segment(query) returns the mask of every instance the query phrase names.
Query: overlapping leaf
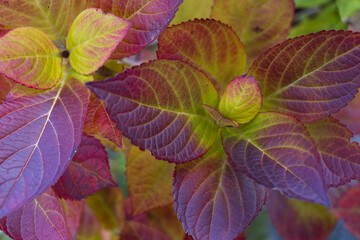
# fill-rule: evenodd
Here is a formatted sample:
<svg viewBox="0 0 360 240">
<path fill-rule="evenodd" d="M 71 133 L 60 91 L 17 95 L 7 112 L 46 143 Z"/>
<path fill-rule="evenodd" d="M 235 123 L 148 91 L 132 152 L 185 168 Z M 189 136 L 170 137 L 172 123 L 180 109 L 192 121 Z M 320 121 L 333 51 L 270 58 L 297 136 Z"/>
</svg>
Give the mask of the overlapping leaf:
<svg viewBox="0 0 360 240">
<path fill-rule="evenodd" d="M 180 24 L 166 29 L 159 37 L 159 48 L 157 55 L 159 59 L 172 59 L 184 61 L 192 65 L 205 72 L 213 81 L 217 81 L 221 87 L 225 88 L 228 82 L 244 73 L 246 65 L 246 55 L 244 47 L 237 35 L 229 26 L 217 21 L 216 20 L 196 20 Z"/>
<path fill-rule="evenodd" d="M 230 25 L 237 33 L 244 44 L 248 55 L 248 62 L 251 63 L 258 56 L 266 50 L 276 44 L 281 42 L 286 39 L 290 29 L 294 15 L 294 4 L 292 0 L 256 0 L 246 1 L 230 0 L 226 1 L 222 0 L 215 0 L 211 17 Z"/>
<path fill-rule="evenodd" d="M 61 56 L 59 50 L 47 35 L 37 29 L 29 27 L 22 28 L 17 28 L 7 33 L 4 37 L 0 38 L 0 72 L 17 82 L 32 88 L 41 89 L 49 89 L 55 86 L 59 79 L 61 74 Z"/>
<path fill-rule="evenodd" d="M 281 190 L 285 195 L 289 197 L 321 204 L 330 205 L 326 193 L 326 187 L 323 180 L 323 173 L 319 155 L 311 137 L 304 125 L 292 117 L 282 114 L 274 112 L 259 113 L 250 123 L 244 125 L 240 125 L 238 129 L 224 129 L 222 133 L 224 149 L 231 161 L 244 173 L 258 182 L 271 189 L 275 188 Z"/>
<path fill-rule="evenodd" d="M 67 226 L 72 237 L 72 239 L 75 239 L 78 229 L 79 228 L 82 214 L 83 214 L 86 201 L 85 200 L 79 201 L 59 199 L 62 206 L 66 220 Z"/>
<path fill-rule="evenodd" d="M 94 72 L 104 64 L 130 29 L 131 25 L 129 22 L 112 14 L 106 14 L 100 9 L 90 8 L 92 9 L 87 9 L 77 16 L 72 25 L 69 31 L 66 44 L 67 48 L 70 52 L 70 63 L 75 70 L 82 74 L 90 74 Z"/>
<path fill-rule="evenodd" d="M 99 140 L 84 134 L 81 139 L 80 145 L 77 149 L 77 151 L 67 169 L 53 187 L 58 196 L 67 199 L 81 199 L 86 197 L 92 195 L 103 188 L 108 187 L 116 187 L 117 185 L 114 181 L 111 176 L 107 153 L 104 147 Z"/>
<path fill-rule="evenodd" d="M 210 16 L 213 4 L 213 0 L 199 0 L 195 1 L 191 0 L 184 0 L 182 4 L 180 5 L 179 9 L 176 13 L 174 18 L 171 23 L 172 24 L 180 24 L 180 23 L 188 21 L 188 20 L 201 19 L 209 18 Z"/>
<path fill-rule="evenodd" d="M 77 232 L 76 239 L 81 240 L 102 240 L 101 231 L 101 227 L 98 220 L 89 206 L 85 205 L 84 211 L 81 217 L 80 225 Z"/>
<path fill-rule="evenodd" d="M 172 239 L 163 232 L 153 227 L 143 223 L 135 221 L 128 221 L 123 232 L 121 233 L 120 238 L 121 239 L 142 240 L 170 240 Z"/>
<path fill-rule="evenodd" d="M 12 239 L 34 239 L 35 236 L 38 239 L 47 239 L 62 240 L 66 239 L 68 240 L 72 239 L 69 231 L 67 227 L 66 219 L 61 205 L 57 197 L 51 189 L 49 189 L 31 202 L 25 205 L 20 209 L 12 213 L 6 217 L 0 220 L 0 229 L 7 233 Z"/>
<path fill-rule="evenodd" d="M 341 31 L 323 31 L 318 33 L 291 39 L 269 50 L 256 61 L 250 69 L 248 74 L 253 76 L 258 82 L 262 91 L 264 107 L 268 109 L 275 109 L 293 115 L 302 120 L 307 122 L 314 121 L 337 111 L 353 99 L 360 85 L 360 75 L 358 74 L 360 70 L 360 33 L 347 32 Z"/>
<path fill-rule="evenodd" d="M 56 0 L 10 0 L 12 1 L 4 0 L 0 0 L 0 24 L 13 28 L 25 26 L 37 28 L 49 35 L 52 40 L 58 40 L 63 42 L 67 33 L 69 20 L 69 13 L 71 5 L 71 1 L 67 0 L 62 1 Z"/>
<path fill-rule="evenodd" d="M 186 162 L 197 158 L 205 153 L 212 145 L 216 137 L 217 126 L 207 115 L 201 104 L 217 107 L 218 99 L 216 91 L 211 83 L 202 72 L 183 62 L 166 60 L 159 60 L 150 62 L 131 69 L 105 81 L 87 83 L 88 87 L 101 99 L 105 101 L 109 115 L 126 137 L 130 138 L 133 144 L 138 146 L 142 149 L 148 149 L 156 158 L 178 163 Z"/>
<path fill-rule="evenodd" d="M 132 147 L 128 156 L 126 168 L 128 187 L 131 201 L 132 201 L 133 210 L 132 215 L 135 216 L 157 207 L 165 206 L 173 202 L 172 183 L 174 169 L 174 165 L 169 163 L 157 160 L 147 151 L 141 151 L 136 147 Z"/>
<path fill-rule="evenodd" d="M 79 144 L 81 139 L 82 127 L 85 116 L 90 94 L 81 81 L 74 78 L 73 74 L 65 72 L 60 85 L 51 91 L 43 92 L 37 91 L 33 94 L 15 94 L 0 106 L 0 212 L 0 217 L 5 216 L 35 198 L 56 182 L 65 170 L 71 159 L 72 154 Z"/>
<path fill-rule="evenodd" d="M 0 24 L 0 37 L 2 37 L 11 30 L 11 28 Z"/>
<path fill-rule="evenodd" d="M 355 96 L 355 97 L 347 106 L 343 108 L 338 112 L 331 116 L 341 121 L 341 123 L 345 124 L 350 131 L 356 136 L 356 135 L 360 134 L 360 122 L 357 120 L 360 119 L 360 93 L 358 92 Z"/>
<path fill-rule="evenodd" d="M 158 37 L 160 33 L 164 30 L 173 18 L 179 6 L 182 2 L 182 0 L 88 0 L 88 6 L 92 7 L 101 8 L 106 12 L 110 12 L 131 22 L 132 23 L 132 27 L 124 39 L 119 45 L 112 57 L 115 58 L 122 58 L 133 55 L 148 45 Z"/>
<path fill-rule="evenodd" d="M 230 119 L 224 117 L 219 111 L 212 107 L 205 104 L 203 104 L 203 106 L 206 111 L 209 115 L 216 123 L 220 128 L 231 126 L 232 127 L 238 127 L 238 124 L 234 121 Z"/>
<path fill-rule="evenodd" d="M 286 240 L 326 240 L 334 228 L 336 221 L 334 217 L 324 206 L 312 203 L 304 202 L 294 199 L 289 199 L 284 196 L 278 191 L 270 191 L 267 201 L 267 209 L 272 223 L 276 228 L 277 232 Z"/>
<path fill-rule="evenodd" d="M 331 117 L 327 117 L 312 123 L 305 124 L 314 140 L 325 165 L 325 181 L 328 186 L 336 186 L 341 185 L 353 179 L 360 179 L 360 148 L 358 143 L 349 141 L 353 135 L 346 127 L 337 120 Z"/>
<path fill-rule="evenodd" d="M 221 240 L 232 240 L 239 234 L 253 221 L 260 211 L 262 207 L 266 193 L 265 188 L 244 175 L 234 166 L 228 162 L 227 158 L 221 146 L 220 137 L 216 144 L 200 159 L 185 164 L 177 165 L 175 169 L 174 180 L 174 191 L 175 211 L 176 211 L 185 231 L 194 236 L 195 239 Z"/>
<path fill-rule="evenodd" d="M 11 88 L 14 84 L 15 83 L 4 76 L 5 75 L 0 74 L 0 104 L 2 103 L 6 96 L 9 92 Z"/>
</svg>

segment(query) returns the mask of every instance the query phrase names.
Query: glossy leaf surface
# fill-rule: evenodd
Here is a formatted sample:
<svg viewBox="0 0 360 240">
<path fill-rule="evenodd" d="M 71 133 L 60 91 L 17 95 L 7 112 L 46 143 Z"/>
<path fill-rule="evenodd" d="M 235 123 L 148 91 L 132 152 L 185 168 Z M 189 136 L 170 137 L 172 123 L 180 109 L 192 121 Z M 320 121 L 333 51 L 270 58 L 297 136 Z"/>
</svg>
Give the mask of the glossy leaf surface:
<svg viewBox="0 0 360 240">
<path fill-rule="evenodd" d="M 326 171 L 325 172 L 327 186 L 336 186 L 341 185 L 352 179 L 360 179 L 360 148 L 358 143 L 354 142 L 350 142 L 350 140 L 353 136 L 351 132 L 342 124 L 338 120 L 328 117 L 311 123 L 305 124 L 315 142 L 319 152 L 321 155 L 324 162 Z"/>
<path fill-rule="evenodd" d="M 67 169 L 53 187 L 58 196 L 67 199 L 75 199 L 79 200 L 88 196 L 92 195 L 103 188 L 108 187 L 116 187 L 117 185 L 114 181 L 111 176 L 107 153 L 104 147 L 99 140 L 89 136 L 83 135 L 79 146 Z"/>
<path fill-rule="evenodd" d="M 272 46 L 285 40 L 291 27 L 294 15 L 294 4 L 292 0 L 246 0 L 242 1 L 234 0 L 230 0 L 226 1 L 222 0 L 214 0 L 213 10 L 211 16 L 211 17 L 219 20 L 231 26 L 235 30 L 245 46 L 248 56 L 248 62 L 250 63 L 259 55 Z"/>
<path fill-rule="evenodd" d="M 62 1 L 56 0 L 10 0 L 12 1 L 4 0 L 0 0 L 0 24 L 14 28 L 17 27 L 21 27 L 25 26 L 37 28 L 47 34 L 53 40 L 64 41 L 68 28 L 69 16 L 71 1 L 67 0 Z"/>
<path fill-rule="evenodd" d="M 101 99 L 105 101 L 109 115 L 126 137 L 130 138 L 133 144 L 139 146 L 141 150 L 148 149 L 156 158 L 178 163 L 186 162 L 197 158 L 205 153 L 212 145 L 216 137 L 217 126 L 208 116 L 201 104 L 216 106 L 218 102 L 217 93 L 213 86 L 203 73 L 183 62 L 166 60 L 159 60 L 150 62 L 128 70 L 109 80 L 87 83 L 88 87 Z"/>
<path fill-rule="evenodd" d="M 101 8 L 106 12 L 110 12 L 131 22 L 132 26 L 129 32 L 124 39 L 119 45 L 112 57 L 118 59 L 133 55 L 154 41 L 167 26 L 173 18 L 179 6 L 182 2 L 182 0 L 89 0 L 87 6 Z"/>
<path fill-rule="evenodd" d="M 246 123 L 253 119 L 259 111 L 262 105 L 262 95 L 259 86 L 257 82 L 253 77 L 241 76 L 231 81 L 227 86 L 223 95 L 220 100 L 219 107 L 219 111 L 223 116 L 233 120 L 241 124 Z"/>
<path fill-rule="evenodd" d="M 63 240 L 65 239 L 70 240 L 71 236 L 67 226 L 66 219 L 61 205 L 57 197 L 51 189 L 50 189 L 26 205 L 1 220 L 0 229 L 8 233 L 8 235 L 14 239 L 34 239 L 35 235 L 37 239 L 46 239 Z"/>
<path fill-rule="evenodd" d="M 195 237 L 195 239 L 224 240 L 232 240 L 246 228 L 255 218 L 259 213 L 262 207 L 266 193 L 264 187 L 259 185 L 239 171 L 236 167 L 229 163 L 225 154 L 221 147 L 220 139 L 202 158 L 185 164 L 177 165 L 175 169 L 174 180 L 174 191 L 175 211 L 176 211 L 185 231 Z"/>
<path fill-rule="evenodd" d="M 37 29 L 29 27 L 22 28 L 17 28 L 7 33 L 4 37 L 0 38 L 0 72 L 4 74 L 9 78 L 17 82 L 32 88 L 41 89 L 49 89 L 55 86 L 59 79 L 61 74 L 61 56 L 59 50 L 47 35 Z"/>
<path fill-rule="evenodd" d="M 216 20 L 196 20 L 180 24 L 166 29 L 159 37 L 159 48 L 157 55 L 159 59 L 171 59 L 184 61 L 192 65 L 205 72 L 212 80 L 218 82 L 224 89 L 227 83 L 244 73 L 246 65 L 246 57 L 245 48 L 236 34 L 229 26 L 217 21 Z"/>
<path fill-rule="evenodd" d="M 85 10 L 76 17 L 69 31 L 66 44 L 67 48 L 70 52 L 70 62 L 73 68 L 78 72 L 86 75 L 94 72 L 103 65 L 110 56 L 120 42 L 125 36 L 131 27 L 130 23 L 112 14 L 106 14 L 100 9 L 91 8 Z"/>
<path fill-rule="evenodd" d="M 324 206 L 312 203 L 299 201 L 299 200 L 287 198 L 278 191 L 271 191 L 268 196 L 267 203 L 267 209 L 272 223 L 275 227 L 277 231 L 284 239 L 295 240 L 326 240 L 334 228 L 336 221 L 333 215 Z"/>
<path fill-rule="evenodd" d="M 15 83 L 4 76 L 5 75 L 0 74 L 0 103 L 1 105 L 6 96 L 9 92 L 11 88 L 14 84 Z"/>
<path fill-rule="evenodd" d="M 14 94 L 0 106 L 0 196 L 0 217 L 5 216 L 35 198 L 56 182 L 68 165 L 74 152 L 81 140 L 82 127 L 90 95 L 88 91 L 81 81 L 76 79 L 71 73 L 65 73 L 59 86 L 50 91 L 44 92 L 36 91 L 32 94 Z"/>
<path fill-rule="evenodd" d="M 321 204 L 329 205 L 329 201 L 326 194 L 326 190 L 323 178 L 324 178 L 319 155 L 313 141 L 305 127 L 298 121 L 294 118 L 283 114 L 272 112 L 259 113 L 250 123 L 244 125 L 240 125 L 239 128 L 225 129 L 222 132 L 223 144 L 225 151 L 232 162 L 244 173 L 258 182 L 269 188 L 281 190 L 285 195 L 289 197 Z"/>
<path fill-rule="evenodd" d="M 308 122 L 317 120 L 337 111 L 353 99 L 360 85 L 360 75 L 358 74 L 360 70 L 360 33 L 337 31 L 324 31 L 317 33 L 304 36 L 288 40 L 281 44 L 274 47 L 258 58 L 249 71 L 248 74 L 253 76 L 258 82 L 264 97 L 263 102 L 265 109 L 273 109 L 293 115 L 302 120 Z"/>
</svg>

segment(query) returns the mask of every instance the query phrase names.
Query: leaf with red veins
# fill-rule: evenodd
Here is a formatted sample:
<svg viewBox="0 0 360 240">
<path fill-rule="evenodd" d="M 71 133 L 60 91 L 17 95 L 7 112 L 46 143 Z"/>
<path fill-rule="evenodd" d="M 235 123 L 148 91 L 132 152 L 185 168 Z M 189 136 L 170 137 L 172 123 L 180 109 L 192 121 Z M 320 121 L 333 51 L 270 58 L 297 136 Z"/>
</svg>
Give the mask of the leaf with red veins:
<svg viewBox="0 0 360 240">
<path fill-rule="evenodd" d="M 344 220 L 344 224 L 346 229 L 358 238 L 360 238 L 360 220 L 359 222 L 360 214 L 360 186 L 356 186 L 344 194 L 332 211 L 337 219 L 341 219 Z"/>
<path fill-rule="evenodd" d="M 294 16 L 294 4 L 293 0 L 247 0 L 243 1 L 235 0 L 215 0 L 214 3 L 211 18 L 217 19 L 224 23 L 229 24 L 237 33 L 240 38 L 243 42 L 248 55 L 248 63 L 250 64 L 261 54 L 269 48 L 285 40 L 288 35 Z"/>
<path fill-rule="evenodd" d="M 50 189 L 36 198 L 31 202 L 26 204 L 21 208 L 0 220 L 0 229 L 6 233 L 10 237 L 14 239 L 47 239 L 62 240 L 66 239 L 68 240 L 72 239 L 71 235 L 67 227 L 66 218 L 59 200 L 54 192 Z"/>
<path fill-rule="evenodd" d="M 197 160 L 184 164 L 177 165 L 175 169 L 173 187 L 175 207 L 179 220 L 182 222 L 185 232 L 191 234 L 196 239 L 221 240 L 232 240 L 239 234 L 254 220 L 261 210 L 265 200 L 266 192 L 265 188 L 243 174 L 228 160 L 222 148 L 220 138 L 217 142 L 204 156 Z"/>
<path fill-rule="evenodd" d="M 50 91 L 34 91 L 34 94 L 15 95 L 4 102 L 0 107 L 0 217 L 6 216 L 32 200 L 43 192 L 56 182 L 66 169 L 74 152 L 80 143 L 83 124 L 90 96 L 90 92 L 86 88 L 81 80 L 76 79 L 73 74 L 67 71 L 62 78 L 61 83 L 55 88 Z"/>
<path fill-rule="evenodd" d="M 220 85 L 223 90 L 231 80 L 245 73 L 246 61 L 246 55 L 244 46 L 234 31 L 228 26 L 218 21 L 210 19 L 197 20 L 182 23 L 166 29 L 159 37 L 159 49 L 157 55 L 159 59 L 171 59 L 184 61 L 196 67 L 204 72 L 214 81 Z"/>
<path fill-rule="evenodd" d="M 360 148 L 358 142 L 349 142 L 353 135 L 346 127 L 337 120 L 330 117 L 328 117 L 305 125 L 310 133 L 312 138 L 315 140 L 316 145 L 324 163 L 325 175 L 325 181 L 328 186 L 339 186 L 353 179 L 360 179 Z"/>
<path fill-rule="evenodd" d="M 103 138 L 107 139 L 111 141 L 120 148 L 122 147 L 122 134 L 120 130 L 115 127 L 115 123 L 111 120 L 109 115 L 106 111 L 106 107 L 104 102 L 98 99 L 95 94 L 92 94 L 89 105 L 88 110 L 85 121 L 83 131 L 90 135 L 97 135 Z"/>
<path fill-rule="evenodd" d="M 278 191 L 271 191 L 268 196 L 267 203 L 267 208 L 271 222 L 275 227 L 277 231 L 283 239 L 300 240 L 326 240 L 333 230 L 335 226 L 336 220 L 332 214 L 324 206 L 312 203 L 299 201 L 299 200 L 287 198 Z"/>
<path fill-rule="evenodd" d="M 78 229 L 80 225 L 81 217 L 84 211 L 84 209 L 86 202 L 85 200 L 80 201 L 68 200 L 60 199 L 60 202 L 66 218 L 67 226 L 73 238 L 71 239 L 76 239 L 76 236 Z"/>
<path fill-rule="evenodd" d="M 75 199 L 79 200 L 86 197 L 94 194 L 103 188 L 108 187 L 116 187 L 117 185 L 112 178 L 109 165 L 107 153 L 104 147 L 99 140 L 89 136 L 83 135 L 79 146 L 67 169 L 53 187 L 54 191 L 57 193 L 59 197 L 67 199 Z"/>
<path fill-rule="evenodd" d="M 174 17 L 177 10 L 182 1 L 183 0 L 88 0 L 88 7 L 94 7 L 103 9 L 106 12 L 110 12 L 131 22 L 132 23 L 132 27 L 126 36 L 116 49 L 112 57 L 118 59 L 130 56 L 135 54 L 155 40 L 164 30 L 169 24 Z"/>
<path fill-rule="evenodd" d="M 4 99 L 5 99 L 7 95 L 10 91 L 12 87 L 13 87 L 15 83 L 4 76 L 5 75 L 0 74 L 0 103 L 1 105 Z"/>
<path fill-rule="evenodd" d="M 336 112 L 354 98 L 360 85 L 360 33 L 337 31 L 322 31 L 317 33 L 290 39 L 268 50 L 256 60 L 250 69 L 247 75 L 252 75 L 258 82 L 263 95 L 263 108 L 270 110 L 280 111 L 294 116 L 304 122 L 309 122 L 317 120 Z"/>
<path fill-rule="evenodd" d="M 206 153 L 215 140 L 218 128 L 204 110 L 202 104 L 206 104 L 210 106 L 217 106 L 218 102 L 217 92 L 209 80 L 203 73 L 186 63 L 170 60 L 160 60 L 149 62 L 133 68 L 105 81 L 90 82 L 86 85 L 102 100 L 106 102 L 106 109 L 111 118 L 122 132 L 124 136 L 130 139 L 134 145 L 139 146 L 141 150 L 148 149 L 157 158 L 171 162 L 182 163 L 195 159 Z"/>
<path fill-rule="evenodd" d="M 229 158 L 244 174 L 271 189 L 276 189 L 280 190 L 288 197 L 321 204 L 329 205 L 329 201 L 326 194 L 326 187 L 324 181 L 324 176 L 319 154 L 313 141 L 309 133 L 303 124 L 294 118 L 286 115 L 274 112 L 267 112 L 263 113 L 259 113 L 249 124 L 240 125 L 238 129 L 232 128 L 222 130 L 223 145 L 226 153 Z"/>
</svg>

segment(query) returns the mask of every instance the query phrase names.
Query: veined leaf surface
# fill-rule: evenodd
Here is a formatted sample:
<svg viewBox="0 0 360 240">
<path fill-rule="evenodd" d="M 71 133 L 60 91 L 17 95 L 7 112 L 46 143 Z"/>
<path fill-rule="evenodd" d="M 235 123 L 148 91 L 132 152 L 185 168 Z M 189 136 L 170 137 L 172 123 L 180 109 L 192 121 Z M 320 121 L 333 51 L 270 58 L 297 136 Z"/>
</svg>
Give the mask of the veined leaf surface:
<svg viewBox="0 0 360 240">
<path fill-rule="evenodd" d="M 101 67 L 110 56 L 120 42 L 125 37 L 131 26 L 129 22 L 112 14 L 106 14 L 100 9 L 91 8 L 85 10 L 79 14 L 72 24 L 68 35 L 66 44 L 67 48 L 70 52 L 70 62 L 72 67 L 81 74 L 91 74 Z"/>
<path fill-rule="evenodd" d="M 0 74 L 0 103 L 1 105 L 6 96 L 9 92 L 11 88 L 14 84 L 14 82 L 5 77 L 3 74 Z"/>
<path fill-rule="evenodd" d="M 258 82 L 264 97 L 263 102 L 265 109 L 269 110 L 271 109 L 293 115 L 302 121 L 309 122 L 325 117 L 337 111 L 353 99 L 360 85 L 360 33 L 347 32 L 341 31 L 323 31 L 317 33 L 291 39 L 270 49 L 256 60 L 247 74 L 252 75 Z"/>
<path fill-rule="evenodd" d="M 297 199 L 326 205 L 330 205 L 326 193 L 326 187 L 323 181 L 324 177 L 319 154 L 314 143 L 304 125 L 292 117 L 282 114 L 274 112 L 266 112 L 264 113 L 259 113 L 250 123 L 238 126 L 239 128 L 226 129 L 222 130 L 223 145 L 226 153 L 230 160 L 245 174 L 268 188 L 281 190 L 286 196 Z"/>
<path fill-rule="evenodd" d="M 12 98 L 7 99 L 0 107 L 0 213 L 0 217 L 6 216 L 26 203 L 34 199 L 57 181 L 68 165 L 74 152 L 81 140 L 82 128 L 90 95 L 89 92 L 80 80 L 75 79 L 72 73 L 65 72 L 59 86 L 50 91 L 44 92 L 37 91 L 33 94 L 13 94 Z"/>
<path fill-rule="evenodd" d="M 17 28 L 7 33 L 4 37 L 0 38 L 0 72 L 4 74 L 9 78 L 23 85 L 37 89 L 49 89 L 55 86 L 60 78 L 61 72 L 61 56 L 58 49 L 48 36 L 39 30 L 31 27 L 24 27 L 22 28 Z"/>
<path fill-rule="evenodd" d="M 182 222 L 184 230 L 195 237 L 195 239 L 220 240 L 232 240 L 246 228 L 255 218 L 259 213 L 263 205 L 266 194 L 265 188 L 243 174 L 233 165 L 229 162 L 225 153 L 221 146 L 220 135 L 216 144 L 201 158 L 191 162 L 177 165 L 175 169 L 173 187 L 175 207 L 179 220 Z"/>
<path fill-rule="evenodd" d="M 156 158 L 178 163 L 183 163 L 195 159 L 204 154 L 212 145 L 216 137 L 217 127 L 204 110 L 201 104 L 206 104 L 210 106 L 217 106 L 218 102 L 217 92 L 209 80 L 202 72 L 183 62 L 167 60 L 160 60 L 150 62 L 128 70 L 108 80 L 87 83 L 87 85 L 100 99 L 105 101 L 107 110 L 111 118 L 126 137 L 130 138 L 133 144 L 139 146 L 141 150 L 148 149 Z"/>
<path fill-rule="evenodd" d="M 71 1 L 67 0 L 0 0 L 0 24 L 13 28 L 27 26 L 36 28 L 47 34 L 52 40 L 56 41 L 56 40 L 64 42 L 65 37 L 67 33 L 69 20 L 69 16 L 71 4 Z"/>
<path fill-rule="evenodd" d="M 215 20 L 206 19 L 208 20 L 195 20 L 179 24 L 166 29 L 159 37 L 159 48 L 157 55 L 159 59 L 171 59 L 184 61 L 194 66 L 203 71 L 214 81 L 220 84 L 220 88 L 225 88 L 230 81 L 244 73 L 246 65 L 246 57 L 245 48 L 236 34 L 229 26 Z"/>
</svg>

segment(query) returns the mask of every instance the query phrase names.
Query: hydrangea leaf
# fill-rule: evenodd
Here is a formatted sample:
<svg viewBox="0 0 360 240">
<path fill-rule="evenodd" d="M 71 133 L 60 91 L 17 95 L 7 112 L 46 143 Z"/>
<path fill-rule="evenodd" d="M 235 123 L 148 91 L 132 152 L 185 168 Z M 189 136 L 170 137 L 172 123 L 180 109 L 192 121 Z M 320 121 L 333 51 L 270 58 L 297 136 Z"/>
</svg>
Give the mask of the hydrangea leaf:
<svg viewBox="0 0 360 240">
<path fill-rule="evenodd" d="M 67 227 L 66 219 L 61 205 L 57 197 L 51 189 L 49 189 L 41 195 L 36 198 L 31 202 L 26 204 L 21 208 L 0 220 L 0 229 L 8 234 L 12 239 L 34 239 L 34 235 L 39 239 L 47 239 L 62 240 L 64 239 L 71 240 L 71 235 Z"/>
<path fill-rule="evenodd" d="M 114 181 L 111 176 L 107 153 L 104 147 L 99 140 L 84 134 L 81 139 L 80 144 L 67 169 L 59 179 L 53 188 L 59 197 L 67 199 L 75 199 L 79 200 L 86 197 L 94 194 L 103 188 L 108 187 L 116 187 L 117 185 Z"/>
<path fill-rule="evenodd" d="M 0 25 L 0 39 L 2 37 L 12 29 L 12 28 L 5 26 L 1 24 Z"/>
<path fill-rule="evenodd" d="M 213 4 L 213 0 L 199 0 L 195 1 L 191 0 L 184 0 L 182 4 L 180 5 L 179 9 L 176 13 L 174 18 L 171 23 L 173 25 L 188 21 L 188 20 L 201 19 L 209 18 L 210 16 Z"/>
<path fill-rule="evenodd" d="M 54 184 L 66 169 L 74 152 L 81 140 L 82 128 L 90 95 L 90 93 L 83 84 L 81 80 L 76 79 L 71 72 L 65 71 L 60 84 L 55 88 L 49 91 L 36 91 L 32 94 L 15 94 L 0 106 L 0 185 L 0 217 L 6 216 L 32 200 Z"/>
<path fill-rule="evenodd" d="M 173 18 L 179 6 L 182 2 L 182 0 L 88 0 L 88 7 L 94 7 L 103 9 L 106 12 L 110 12 L 131 22 L 132 23 L 132 27 L 124 39 L 119 45 L 112 57 L 118 59 L 130 56 L 135 54 L 155 40 L 159 35 L 167 26 Z"/>
<path fill-rule="evenodd" d="M 315 142 L 319 152 L 324 162 L 326 184 L 330 186 L 338 186 L 344 184 L 352 179 L 360 179 L 360 148 L 358 143 L 354 142 L 350 142 L 350 140 L 353 136 L 351 132 L 342 124 L 338 120 L 328 117 L 311 123 L 305 124 Z"/>
<path fill-rule="evenodd" d="M 234 121 L 230 119 L 223 117 L 219 111 L 212 107 L 205 104 L 203 104 L 203 106 L 206 111 L 216 123 L 220 128 L 229 127 L 238 127 L 238 124 Z"/>
<path fill-rule="evenodd" d="M 91 209 L 87 204 L 86 206 L 85 204 L 84 211 L 81 217 L 80 224 L 76 237 L 76 239 L 83 240 L 102 240 L 101 229 L 101 228 L 100 224 L 95 215 Z"/>
<path fill-rule="evenodd" d="M 170 240 L 173 238 L 171 238 L 166 234 L 158 229 L 154 227 L 141 222 L 135 221 L 128 221 L 125 226 L 125 227 L 120 236 L 120 239 L 142 240 Z"/>
<path fill-rule="evenodd" d="M 60 202 L 66 218 L 67 226 L 71 234 L 72 238 L 72 239 L 76 239 L 77 232 L 79 228 L 82 214 L 83 214 L 86 201 L 84 200 L 79 201 L 73 200 L 68 200 L 60 199 Z"/>
<path fill-rule="evenodd" d="M 11 88 L 14 84 L 14 82 L 5 77 L 3 74 L 0 74 L 0 105 L 6 97 L 9 92 Z"/>
<path fill-rule="evenodd" d="M 159 59 L 172 59 L 184 61 L 196 67 L 207 74 L 210 79 L 220 84 L 219 88 L 225 88 L 230 81 L 244 73 L 246 65 L 246 57 L 245 48 L 236 34 L 229 26 L 215 20 L 206 19 L 208 20 L 195 20 L 179 24 L 166 29 L 159 37 L 159 48 L 157 55 Z"/>
<path fill-rule="evenodd" d="M 17 28 L 7 33 L 4 37 L 0 38 L 0 72 L 4 74 L 9 78 L 23 85 L 37 89 L 49 89 L 55 86 L 61 75 L 61 56 L 58 49 L 48 36 L 39 30 L 31 27 L 25 27 L 21 28 Z"/>
<path fill-rule="evenodd" d="M 70 8 L 71 6 L 71 1 L 67 0 L 62 1 L 56 0 L 0 0 L 0 24 L 11 28 L 22 27 L 33 27 L 38 29 L 45 33 L 53 40 L 64 41 L 68 28 Z"/>
<path fill-rule="evenodd" d="M 265 188 L 243 174 L 233 165 L 228 160 L 222 148 L 220 138 L 209 151 L 204 156 L 197 160 L 184 164 L 177 165 L 175 169 L 173 187 L 175 206 L 176 211 L 185 231 L 190 234 L 196 239 L 223 240 L 232 240 L 246 228 L 255 218 L 259 213 L 263 205 L 266 194 Z"/>
<path fill-rule="evenodd" d="M 79 14 L 72 24 L 68 34 L 66 45 L 67 48 L 70 52 L 70 62 L 72 67 L 81 74 L 90 74 L 94 72 L 103 65 L 113 52 L 129 30 L 131 26 L 131 23 L 112 14 L 106 14 L 100 9 L 91 8 L 85 10 Z"/>
<path fill-rule="evenodd" d="M 355 97 L 348 105 L 343 108 L 338 112 L 331 116 L 341 121 L 341 123 L 345 124 L 347 127 L 354 135 L 355 136 L 360 134 L 360 124 L 358 120 L 359 118 L 360 120 L 360 93 L 358 92 L 355 96 Z"/>
<path fill-rule="evenodd" d="M 129 193 L 133 208 L 132 209 L 132 215 L 135 216 L 148 211 L 152 209 L 170 204 L 173 202 L 172 185 L 174 165 L 166 162 L 157 160 L 147 151 L 141 151 L 136 147 L 132 147 L 127 158 L 126 170 Z"/>
<path fill-rule="evenodd" d="M 245 0 L 247 1 L 230 0 L 226 1 L 222 0 L 215 0 L 211 17 L 229 25 L 235 30 L 245 46 L 248 56 L 248 62 L 251 64 L 254 59 L 270 47 L 285 40 L 290 30 L 294 15 L 294 2 L 291 0 Z"/>
<path fill-rule="evenodd" d="M 306 122 L 310 122 L 327 116 L 337 111 L 353 99 L 360 85 L 360 77 L 359 73 L 360 69 L 360 33 L 347 32 L 341 31 L 323 31 L 317 33 L 291 39 L 272 48 L 258 58 L 249 71 L 247 75 L 252 75 L 259 83 L 263 96 L 263 102 L 265 109 L 272 109 L 290 114 Z"/>
<path fill-rule="evenodd" d="M 262 105 L 262 95 L 258 84 L 256 80 L 251 76 L 241 76 L 231 81 L 226 88 L 224 93 L 220 100 L 219 107 L 219 111 L 223 116 L 233 120 L 241 124 L 246 123 L 253 119 L 259 111 Z"/>
<path fill-rule="evenodd" d="M 271 191 L 268 196 L 267 203 L 267 208 L 271 222 L 275 227 L 277 231 L 283 239 L 301 240 L 305 239 L 310 240 L 326 240 L 333 230 L 335 226 L 336 220 L 332 214 L 324 206 L 312 203 L 299 201 L 299 200 L 287 198 L 278 191 Z"/>
<path fill-rule="evenodd" d="M 330 187 L 327 192 L 332 205 L 332 206 L 336 206 L 343 195 L 352 188 L 360 184 L 358 180 L 353 180 L 343 185 L 335 187 Z"/>
<path fill-rule="evenodd" d="M 228 128 L 222 130 L 223 145 L 226 153 L 230 160 L 244 173 L 261 184 L 271 189 L 277 189 L 283 192 L 286 196 L 297 199 L 326 205 L 330 205 L 326 193 L 326 187 L 323 180 L 324 178 L 319 154 L 314 143 L 304 125 L 294 118 L 286 115 L 274 112 L 266 112 L 264 113 L 259 113 L 250 123 L 238 126 L 240 128 Z"/>
<path fill-rule="evenodd" d="M 218 102 L 217 92 L 209 80 L 202 72 L 183 62 L 167 60 L 159 60 L 143 64 L 119 74 L 115 77 L 107 80 L 87 83 L 87 85 L 100 99 L 105 101 L 107 111 L 111 118 L 126 137 L 130 139 L 134 145 L 139 146 L 141 150 L 148 149 L 156 158 L 178 163 L 183 163 L 195 159 L 204 154 L 213 145 L 218 127 L 209 117 L 201 105 L 217 106 Z"/>
</svg>

